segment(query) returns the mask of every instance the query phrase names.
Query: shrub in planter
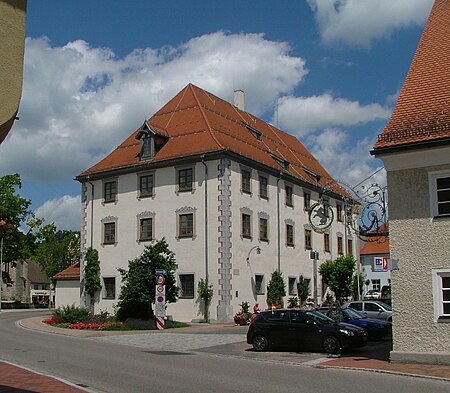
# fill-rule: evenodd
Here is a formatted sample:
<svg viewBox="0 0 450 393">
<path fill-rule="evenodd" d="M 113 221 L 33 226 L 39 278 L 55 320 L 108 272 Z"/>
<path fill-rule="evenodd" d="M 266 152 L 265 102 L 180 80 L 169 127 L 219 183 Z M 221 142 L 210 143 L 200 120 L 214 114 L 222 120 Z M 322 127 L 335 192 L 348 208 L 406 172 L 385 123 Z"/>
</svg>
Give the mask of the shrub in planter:
<svg viewBox="0 0 450 393">
<path fill-rule="evenodd" d="M 78 307 L 74 305 L 69 306 L 64 306 L 61 308 L 59 308 L 53 313 L 52 318 L 57 323 L 72 323 L 83 322 L 89 319 L 89 310 L 83 307 Z"/>
</svg>

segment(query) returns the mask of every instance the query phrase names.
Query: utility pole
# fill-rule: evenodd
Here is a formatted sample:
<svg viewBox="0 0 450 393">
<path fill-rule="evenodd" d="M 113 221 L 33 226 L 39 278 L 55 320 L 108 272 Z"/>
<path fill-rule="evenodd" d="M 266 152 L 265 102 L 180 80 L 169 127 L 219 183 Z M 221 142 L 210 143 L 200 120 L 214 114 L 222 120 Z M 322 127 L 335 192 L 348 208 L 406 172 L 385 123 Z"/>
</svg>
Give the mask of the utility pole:
<svg viewBox="0 0 450 393">
<path fill-rule="evenodd" d="M 318 285 L 317 268 L 317 264 L 319 257 L 319 252 L 314 250 L 313 249 L 310 253 L 310 257 L 313 261 L 313 296 L 314 306 L 317 307 L 318 305 L 318 295 L 317 291 Z"/>
</svg>

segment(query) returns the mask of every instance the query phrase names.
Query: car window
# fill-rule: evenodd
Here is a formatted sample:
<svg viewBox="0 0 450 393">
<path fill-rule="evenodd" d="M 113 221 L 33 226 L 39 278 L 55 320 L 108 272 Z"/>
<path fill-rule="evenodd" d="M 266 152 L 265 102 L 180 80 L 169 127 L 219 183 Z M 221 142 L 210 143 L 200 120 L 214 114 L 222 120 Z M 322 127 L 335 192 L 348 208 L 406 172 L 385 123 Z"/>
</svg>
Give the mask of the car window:
<svg viewBox="0 0 450 393">
<path fill-rule="evenodd" d="M 364 315 L 357 311 L 351 308 L 346 308 L 341 310 L 344 315 L 348 318 L 351 319 L 359 319 L 364 318 Z"/>
<path fill-rule="evenodd" d="M 350 307 L 356 310 L 361 311 L 362 311 L 362 303 L 350 303 L 349 306 Z"/>
<path fill-rule="evenodd" d="M 292 323 L 306 323 L 306 317 L 305 313 L 297 310 L 291 310 L 290 313 L 290 318 Z"/>
<path fill-rule="evenodd" d="M 365 310 L 368 311 L 377 311 L 375 312 L 383 311 L 379 305 L 372 303 L 365 303 Z"/>
<path fill-rule="evenodd" d="M 286 311 L 271 311 L 267 313 L 267 317 L 266 319 L 271 322 L 285 322 L 286 320 Z"/>
<path fill-rule="evenodd" d="M 334 320 L 331 318 L 317 311 L 307 311 L 305 312 L 307 320 L 312 320 L 320 324 L 327 324 L 334 323 Z"/>
</svg>

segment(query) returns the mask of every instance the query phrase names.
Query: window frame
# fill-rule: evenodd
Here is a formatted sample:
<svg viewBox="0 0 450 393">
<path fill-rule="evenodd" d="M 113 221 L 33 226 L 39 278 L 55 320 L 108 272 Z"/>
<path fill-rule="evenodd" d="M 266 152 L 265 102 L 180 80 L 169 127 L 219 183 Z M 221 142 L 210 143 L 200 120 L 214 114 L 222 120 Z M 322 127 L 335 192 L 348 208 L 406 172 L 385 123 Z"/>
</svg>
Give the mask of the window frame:
<svg viewBox="0 0 450 393">
<path fill-rule="evenodd" d="M 336 203 L 336 213 L 337 221 L 339 222 L 343 222 L 343 205 L 340 203 Z"/>
<path fill-rule="evenodd" d="M 288 295 L 291 296 L 296 296 L 298 295 L 297 286 L 297 277 L 291 276 L 289 277 L 288 278 Z M 291 285 L 291 283 L 293 280 L 293 285 Z"/>
<path fill-rule="evenodd" d="M 192 238 L 194 235 L 194 213 L 192 212 L 186 212 L 184 213 L 179 213 L 177 219 L 178 223 L 177 230 L 177 234 L 178 238 Z M 191 226 L 189 232 L 189 226 L 186 226 L 186 228 L 183 228 L 184 225 L 188 225 L 189 223 Z M 184 218 L 188 219 L 188 222 L 184 223 L 183 220 Z M 183 234 L 182 231 L 186 231 Z"/>
<path fill-rule="evenodd" d="M 330 253 L 331 251 L 331 249 L 330 244 L 331 246 L 330 238 L 330 234 L 328 233 L 324 233 L 324 252 L 326 252 Z"/>
<path fill-rule="evenodd" d="M 312 230 L 307 228 L 305 228 L 304 231 L 304 245 L 305 249 L 310 250 L 312 250 Z"/>
<path fill-rule="evenodd" d="M 304 210 L 307 211 L 310 209 L 311 205 L 311 193 L 307 191 L 305 191 L 303 192 L 304 204 Z"/>
<path fill-rule="evenodd" d="M 153 217 L 142 217 L 140 218 L 139 219 L 139 242 L 146 242 L 154 240 L 154 222 Z M 150 221 L 150 237 L 143 237 L 143 223 Z"/>
<path fill-rule="evenodd" d="M 195 297 L 195 274 L 193 273 L 179 273 L 178 275 L 178 279 L 180 291 L 180 294 L 179 299 L 194 299 Z M 183 290 L 183 284 L 187 284 L 182 280 L 185 278 L 192 277 L 192 282 L 186 283 L 188 284 L 192 284 L 192 291 L 190 287 L 189 289 L 189 294 L 185 294 Z"/>
<path fill-rule="evenodd" d="M 440 171 L 428 172 L 429 189 L 430 209 L 430 214 L 432 218 L 449 217 L 450 213 L 439 213 L 439 204 L 445 204 L 450 206 L 450 200 L 439 201 L 439 195 L 438 197 L 440 191 L 437 184 L 438 180 L 443 179 L 450 179 L 450 170 L 444 170 Z M 443 190 L 449 192 L 450 188 Z"/>
<path fill-rule="evenodd" d="M 294 187 L 290 184 L 285 184 L 285 205 L 288 207 L 294 207 Z"/>
<path fill-rule="evenodd" d="M 259 174 L 259 197 L 263 199 L 268 200 L 269 198 L 268 192 L 269 180 L 267 176 Z M 261 181 L 263 180 L 261 179 L 265 179 L 265 183 Z"/>
<path fill-rule="evenodd" d="M 445 305 L 448 305 L 447 308 L 450 308 L 450 283 L 447 283 L 448 287 L 447 286 L 443 287 L 443 278 L 448 279 L 445 281 L 450 281 L 450 268 L 441 268 L 439 269 L 432 269 L 432 278 L 433 300 L 434 318 L 434 322 L 441 322 L 450 323 L 450 309 L 448 313 L 445 312 Z M 443 293 L 445 291 L 449 297 L 447 301 Z"/>
<path fill-rule="evenodd" d="M 155 186 L 154 184 L 155 180 L 155 176 L 153 172 L 151 173 L 146 173 L 138 174 L 138 185 L 139 199 L 144 198 L 153 198 L 154 196 L 154 190 Z M 142 183 L 142 179 L 147 178 L 151 176 L 151 189 L 149 192 L 148 187 L 143 193 Z"/>
<path fill-rule="evenodd" d="M 288 247 L 294 247 L 295 245 L 295 229 L 293 224 L 291 223 L 286 223 L 285 225 L 286 245 Z"/>
<path fill-rule="evenodd" d="M 195 178 L 195 170 L 193 166 L 188 166 L 184 167 L 181 167 L 176 169 L 176 175 L 177 193 L 193 192 L 194 190 Z M 189 187 L 188 182 L 184 180 L 182 185 L 181 179 L 183 173 L 188 172 L 186 171 L 190 171 L 190 185 Z M 184 176 L 184 177 L 189 178 L 188 176 Z"/>
<path fill-rule="evenodd" d="M 255 294 L 258 295 L 265 295 L 265 278 L 264 274 L 257 274 L 259 273 L 255 274 Z M 259 279 L 260 277 L 260 281 Z M 258 284 L 259 282 L 259 286 Z"/>
<path fill-rule="evenodd" d="M 337 235 L 337 251 L 338 255 L 344 255 L 343 244 L 343 236 L 341 235 Z"/>
<path fill-rule="evenodd" d="M 252 215 L 246 212 L 241 212 L 241 234 L 242 238 L 252 239 L 252 227 L 251 223 L 252 219 Z"/>
<path fill-rule="evenodd" d="M 113 220 L 115 221 L 106 221 L 102 223 L 102 231 L 103 229 L 102 238 L 102 245 L 115 245 L 117 242 L 117 221 Z M 106 229 L 111 227 L 110 226 L 114 227 L 113 235 L 113 239 L 108 239 L 107 241 L 107 236 L 111 236 L 111 234 L 109 230 Z"/>
<path fill-rule="evenodd" d="M 251 185 L 252 181 L 252 174 L 251 169 L 247 168 L 241 168 L 241 192 L 245 194 L 251 195 L 252 193 L 252 189 Z M 249 174 L 247 179 L 247 175 L 244 176 L 244 174 Z"/>
<path fill-rule="evenodd" d="M 268 218 L 264 217 L 259 217 L 259 240 L 264 242 L 268 242 L 269 240 L 269 222 Z M 264 225 L 262 224 L 265 223 Z"/>
<path fill-rule="evenodd" d="M 102 277 L 102 284 L 103 282 L 102 289 L 102 299 L 108 299 L 113 300 L 111 299 L 116 299 L 116 277 L 114 276 L 106 276 Z M 106 280 L 113 280 L 113 285 L 114 283 L 113 290 L 113 295 L 109 295 L 109 292 L 108 292 Z"/>
<path fill-rule="evenodd" d="M 354 255 L 353 250 L 353 240 L 352 238 L 348 238 L 347 241 L 347 254 L 348 256 L 352 256 Z"/>
<path fill-rule="evenodd" d="M 117 202 L 118 194 L 118 180 L 116 179 L 109 179 L 103 181 L 102 188 L 103 203 L 105 204 L 110 203 L 115 203 Z M 107 192 L 108 185 L 114 184 L 114 193 L 110 190 Z"/>
</svg>

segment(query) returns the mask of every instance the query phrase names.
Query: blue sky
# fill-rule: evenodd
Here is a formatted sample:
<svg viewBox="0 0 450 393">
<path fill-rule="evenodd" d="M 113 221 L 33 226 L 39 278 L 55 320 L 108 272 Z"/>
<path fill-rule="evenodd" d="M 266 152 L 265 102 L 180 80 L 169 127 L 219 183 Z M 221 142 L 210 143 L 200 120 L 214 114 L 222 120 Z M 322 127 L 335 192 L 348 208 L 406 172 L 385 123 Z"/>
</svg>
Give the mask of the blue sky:
<svg viewBox="0 0 450 393">
<path fill-rule="evenodd" d="M 278 127 L 299 138 L 336 179 L 354 185 L 381 166 L 381 162 L 368 154 L 374 142 L 388 120 L 412 59 L 433 0 L 372 0 L 196 1 L 47 0 L 28 2 L 23 94 L 19 112 L 20 119 L 0 147 L 0 175 L 19 172 L 23 181 L 22 195 L 32 200 L 32 207 L 39 216 L 63 229 L 80 229 L 80 185 L 72 179 L 108 153 L 189 82 L 232 102 L 233 89 L 244 89 L 246 110 L 272 123 L 277 123 L 276 109 L 278 101 Z M 373 181 L 385 182 L 382 170 Z"/>
</svg>

